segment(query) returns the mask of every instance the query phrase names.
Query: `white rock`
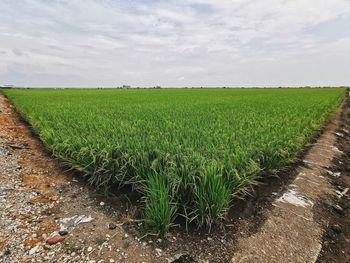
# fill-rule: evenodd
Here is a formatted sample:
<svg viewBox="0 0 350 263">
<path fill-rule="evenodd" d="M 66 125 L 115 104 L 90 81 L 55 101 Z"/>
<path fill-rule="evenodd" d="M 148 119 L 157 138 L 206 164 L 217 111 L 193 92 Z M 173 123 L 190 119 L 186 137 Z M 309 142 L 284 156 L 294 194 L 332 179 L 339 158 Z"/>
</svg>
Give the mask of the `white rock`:
<svg viewBox="0 0 350 263">
<path fill-rule="evenodd" d="M 37 246 L 33 247 L 31 250 L 30 248 L 29 255 L 32 255 L 36 253 L 39 247 L 40 246 Z"/>
<path fill-rule="evenodd" d="M 312 206 L 314 205 L 313 202 L 300 194 L 295 190 L 294 189 L 290 189 L 285 193 L 281 197 L 277 199 L 277 202 L 288 203 L 292 204 L 296 206 L 306 207 L 308 206 Z"/>
<path fill-rule="evenodd" d="M 89 252 L 91 252 L 93 248 L 92 247 L 88 247 L 87 250 Z"/>
</svg>

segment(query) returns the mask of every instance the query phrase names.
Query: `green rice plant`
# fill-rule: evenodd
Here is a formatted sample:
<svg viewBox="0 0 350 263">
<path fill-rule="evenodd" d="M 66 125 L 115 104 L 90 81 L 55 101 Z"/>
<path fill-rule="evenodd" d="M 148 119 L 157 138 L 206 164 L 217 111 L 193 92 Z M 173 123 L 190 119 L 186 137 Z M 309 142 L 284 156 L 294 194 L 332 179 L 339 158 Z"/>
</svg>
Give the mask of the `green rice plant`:
<svg viewBox="0 0 350 263">
<path fill-rule="evenodd" d="M 164 236 L 173 225 L 173 221 L 176 211 L 176 205 L 172 202 L 172 198 L 170 194 L 169 188 L 167 184 L 165 176 L 155 173 L 148 177 L 146 195 L 144 215 L 144 221 L 147 228 L 152 234 L 159 236 Z"/>
<path fill-rule="evenodd" d="M 210 229 L 213 224 L 219 220 L 224 219 L 226 213 L 229 207 L 230 202 L 231 198 L 231 192 L 228 188 L 223 176 L 223 169 L 218 163 L 214 163 L 204 169 L 200 177 L 197 185 L 195 185 L 195 199 L 194 204 L 196 220 L 198 221 L 198 225 L 201 226 L 206 225 Z"/>
</svg>

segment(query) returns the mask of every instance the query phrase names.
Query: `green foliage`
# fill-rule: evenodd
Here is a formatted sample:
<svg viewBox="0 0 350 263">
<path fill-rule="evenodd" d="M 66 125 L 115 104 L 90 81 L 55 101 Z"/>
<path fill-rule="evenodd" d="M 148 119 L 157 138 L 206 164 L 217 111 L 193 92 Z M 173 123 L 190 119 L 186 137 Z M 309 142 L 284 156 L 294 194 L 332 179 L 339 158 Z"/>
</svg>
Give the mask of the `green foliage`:
<svg viewBox="0 0 350 263">
<path fill-rule="evenodd" d="M 234 196 L 244 194 L 260 177 L 273 174 L 284 165 L 294 160 L 304 145 L 312 139 L 316 132 L 326 121 L 345 95 L 345 89 L 176 89 L 100 90 L 43 90 L 8 90 L 4 91 L 20 112 L 31 124 L 54 155 L 66 161 L 75 168 L 85 172 L 91 183 L 107 190 L 113 184 L 130 185 L 145 196 L 145 204 L 144 213 L 146 225 L 156 234 L 164 234 L 171 226 L 175 217 L 182 216 L 188 221 L 195 221 L 200 226 L 204 225 L 209 226 L 223 218 Z"/>
<path fill-rule="evenodd" d="M 173 224 L 172 223 L 176 210 L 176 205 L 171 202 L 170 190 L 167 182 L 165 177 L 158 174 L 154 174 L 149 177 L 147 181 L 147 185 L 145 207 L 144 218 L 145 224 L 148 230 L 153 234 L 162 236 L 165 235 Z"/>
<path fill-rule="evenodd" d="M 216 222 L 220 219 L 223 219 L 228 208 L 230 203 L 231 195 L 228 185 L 223 177 L 223 168 L 218 165 L 217 163 L 213 163 L 212 165 L 204 169 L 204 170 L 199 178 L 198 184 L 194 186 L 195 192 L 195 201 L 194 206 L 196 209 L 194 214 L 196 215 L 199 226 L 207 225 L 209 228 Z"/>
</svg>

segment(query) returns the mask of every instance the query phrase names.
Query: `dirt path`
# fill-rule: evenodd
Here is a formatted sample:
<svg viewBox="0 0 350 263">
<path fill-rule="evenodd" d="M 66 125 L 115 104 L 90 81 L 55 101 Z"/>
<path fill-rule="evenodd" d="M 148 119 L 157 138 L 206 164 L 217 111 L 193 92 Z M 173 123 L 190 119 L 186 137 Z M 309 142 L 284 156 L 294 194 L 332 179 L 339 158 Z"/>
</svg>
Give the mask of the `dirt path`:
<svg viewBox="0 0 350 263">
<path fill-rule="evenodd" d="M 320 206 L 319 213 L 328 216 L 329 220 L 324 232 L 323 239 L 322 250 L 318 259 L 319 263 L 325 262 L 330 263 L 350 263 L 350 197 L 349 193 L 350 185 L 350 100 L 349 100 L 345 109 L 342 114 L 341 124 L 337 131 L 338 136 L 337 143 L 337 147 L 343 152 L 339 158 L 335 159 L 331 171 L 332 175 L 331 180 L 333 187 L 336 191 L 336 195 L 330 196 Z"/>
</svg>

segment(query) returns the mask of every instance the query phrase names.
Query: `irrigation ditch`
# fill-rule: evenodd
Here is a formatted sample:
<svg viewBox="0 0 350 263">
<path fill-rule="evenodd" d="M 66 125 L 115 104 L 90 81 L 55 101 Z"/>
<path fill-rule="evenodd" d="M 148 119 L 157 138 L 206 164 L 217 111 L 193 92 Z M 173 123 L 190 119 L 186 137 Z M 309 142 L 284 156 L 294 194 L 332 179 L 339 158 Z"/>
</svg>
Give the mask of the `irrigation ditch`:
<svg viewBox="0 0 350 263">
<path fill-rule="evenodd" d="M 350 215 L 349 194 L 346 190 L 350 187 L 349 155 L 350 147 L 349 98 L 341 107 L 334 118 L 320 133 L 318 137 L 302 154 L 297 162 L 281 170 L 276 177 L 266 179 L 243 200 L 235 200 L 230 210 L 228 218 L 224 223 L 214 227 L 210 232 L 191 227 L 187 233 L 182 225 L 174 229 L 164 238 L 143 238 L 142 223 L 139 219 L 139 196 L 130 194 L 130 189 L 114 190 L 107 196 L 95 190 L 76 171 L 68 170 L 66 164 L 52 158 L 41 142 L 8 101 L 0 95 L 0 184 L 1 209 L 0 252 L 0 262 L 28 261 L 47 262 L 63 261 L 82 262 L 103 260 L 107 262 L 314 262 L 348 262 L 350 255 L 349 243 L 350 231 L 347 221 Z M 46 240 L 60 236 L 59 230 L 67 231 L 61 240 L 51 245 Z M 88 220 L 75 221 L 79 216 Z"/>
</svg>

